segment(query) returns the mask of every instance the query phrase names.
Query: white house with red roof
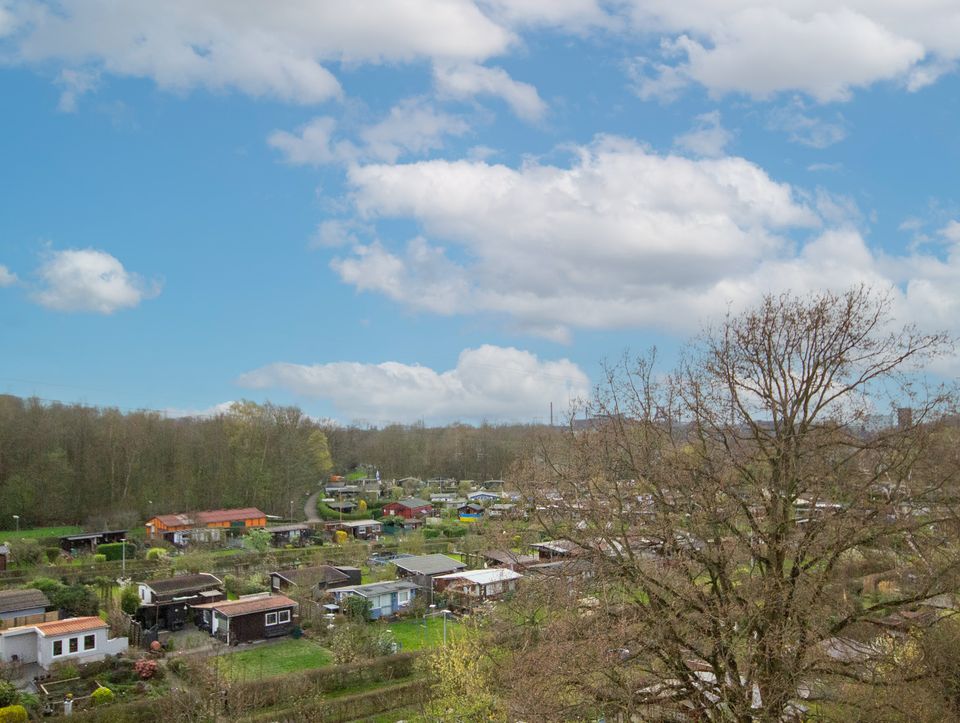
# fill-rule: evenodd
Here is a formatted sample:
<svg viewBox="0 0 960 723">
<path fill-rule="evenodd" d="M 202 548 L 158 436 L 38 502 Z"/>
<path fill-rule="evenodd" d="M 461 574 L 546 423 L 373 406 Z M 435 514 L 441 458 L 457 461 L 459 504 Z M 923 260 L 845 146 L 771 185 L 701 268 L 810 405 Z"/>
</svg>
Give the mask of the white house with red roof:
<svg viewBox="0 0 960 723">
<path fill-rule="evenodd" d="M 109 626 L 98 616 L 71 618 L 10 628 L 0 631 L 0 662 L 5 663 L 35 664 L 47 671 L 54 663 L 69 660 L 76 663 L 93 662 L 128 651 L 128 641 L 126 637 L 112 639 L 108 637 Z"/>
</svg>

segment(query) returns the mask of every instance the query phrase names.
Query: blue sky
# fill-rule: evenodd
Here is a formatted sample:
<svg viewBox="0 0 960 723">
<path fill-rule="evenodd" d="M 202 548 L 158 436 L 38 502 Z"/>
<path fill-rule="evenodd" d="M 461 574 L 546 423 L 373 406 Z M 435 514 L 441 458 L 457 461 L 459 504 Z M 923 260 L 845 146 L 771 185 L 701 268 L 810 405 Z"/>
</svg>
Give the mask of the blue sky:
<svg viewBox="0 0 960 723">
<path fill-rule="evenodd" d="M 0 391 L 66 401 L 201 414 L 240 397 L 299 404 L 310 414 L 345 421 L 541 420 L 598 381 L 600 362 L 656 343 L 669 356 L 711 316 L 748 305 L 768 291 L 836 289 L 861 281 L 892 290 L 896 318 L 932 329 L 960 332 L 960 74 L 960 8 L 947 0 L 875 1 L 774 0 L 357 0 L 353 3 L 188 1 L 111 3 L 106 0 L 0 0 Z M 949 358 L 936 371 L 951 378 L 960 366 Z"/>
</svg>

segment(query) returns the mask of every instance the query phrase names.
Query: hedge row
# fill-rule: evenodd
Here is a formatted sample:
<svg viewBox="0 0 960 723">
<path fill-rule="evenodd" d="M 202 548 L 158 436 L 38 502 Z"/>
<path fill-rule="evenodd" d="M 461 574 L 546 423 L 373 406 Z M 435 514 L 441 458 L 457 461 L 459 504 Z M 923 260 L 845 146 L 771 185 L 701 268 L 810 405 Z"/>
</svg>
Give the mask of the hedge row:
<svg viewBox="0 0 960 723">
<path fill-rule="evenodd" d="M 316 708 L 320 701 L 309 701 L 324 694 L 368 684 L 409 678 L 414 673 L 414 665 L 419 653 L 405 653 L 352 664 L 319 668 L 294 674 L 234 683 L 227 686 L 219 702 L 229 713 L 229 719 L 244 713 L 254 713 L 259 710 L 287 706 L 293 701 L 308 700 L 307 707 Z M 99 707 L 75 713 L 71 719 L 77 723 L 141 723 L 183 721 L 202 719 L 203 701 L 195 694 L 178 691 L 176 705 L 167 699 L 152 699 Z M 327 702 L 332 706 L 331 711 L 341 710 L 340 702 L 373 695 L 364 705 L 374 706 L 379 689 L 369 694 L 346 696 Z M 391 697 L 389 706 L 353 716 L 361 717 L 408 704 Z M 290 720 L 328 720 L 326 714 L 319 717 L 295 718 Z M 209 658 L 196 658 L 200 664 L 209 665 Z M 264 720 L 279 720 L 275 714 L 265 716 Z M 385 690 L 399 689 L 403 691 L 406 684 Z M 334 717 L 329 720 L 347 720 L 352 719 Z"/>
<path fill-rule="evenodd" d="M 364 511 L 358 511 L 350 513 L 342 513 L 331 508 L 321 500 L 317 501 L 317 511 L 319 516 L 324 519 L 331 520 L 353 520 L 374 519 L 381 514 L 383 505 L 371 505 Z"/>
<path fill-rule="evenodd" d="M 226 698 L 231 712 L 251 711 L 285 704 L 295 699 L 323 694 L 367 684 L 402 679 L 412 675 L 418 653 L 402 653 L 368 661 L 336 666 L 328 666 L 272 678 L 239 682 L 231 685 Z"/>
<path fill-rule="evenodd" d="M 329 699 L 316 697 L 300 700 L 297 705 L 279 710 L 267 711 L 243 718 L 244 723 L 312 723 L 319 721 L 334 723 L 343 723 L 418 704 L 424 701 L 429 687 L 421 680 L 415 680 L 352 695 Z"/>
</svg>

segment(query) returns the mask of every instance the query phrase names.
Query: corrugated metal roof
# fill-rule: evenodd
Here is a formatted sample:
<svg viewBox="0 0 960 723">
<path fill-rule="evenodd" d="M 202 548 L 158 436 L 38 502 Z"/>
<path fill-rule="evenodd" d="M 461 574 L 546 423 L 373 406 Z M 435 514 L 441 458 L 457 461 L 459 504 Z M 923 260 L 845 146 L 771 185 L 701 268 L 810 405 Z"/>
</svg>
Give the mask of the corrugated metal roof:
<svg viewBox="0 0 960 723">
<path fill-rule="evenodd" d="M 503 568 L 495 568 L 491 569 L 465 571 L 439 576 L 438 579 L 453 580 L 465 580 L 475 584 L 482 585 L 519 579 L 523 576 L 515 571 Z"/>
<path fill-rule="evenodd" d="M 460 570 L 466 568 L 465 564 L 443 554 L 433 554 L 429 555 L 417 556 L 393 561 L 398 568 L 417 574 L 434 575 Z"/>
<path fill-rule="evenodd" d="M 376 583 L 372 583 L 356 586 L 348 586 L 336 588 L 329 590 L 330 593 L 345 592 L 353 592 L 365 597 L 402 591 L 415 589 L 420 587 L 412 581 L 389 581 Z"/>
<path fill-rule="evenodd" d="M 212 524 L 225 522 L 244 521 L 250 519 L 260 519 L 266 517 L 265 513 L 257 508 L 245 508 L 223 509 L 196 512 L 195 514 L 185 513 L 158 515 L 154 517 L 168 527 L 177 527 Z"/>
</svg>

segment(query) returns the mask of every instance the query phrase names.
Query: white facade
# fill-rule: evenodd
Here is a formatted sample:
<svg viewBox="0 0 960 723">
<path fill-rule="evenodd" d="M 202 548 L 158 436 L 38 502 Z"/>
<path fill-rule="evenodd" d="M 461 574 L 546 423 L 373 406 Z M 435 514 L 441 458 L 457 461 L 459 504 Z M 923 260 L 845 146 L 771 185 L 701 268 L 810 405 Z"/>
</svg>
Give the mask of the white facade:
<svg viewBox="0 0 960 723">
<path fill-rule="evenodd" d="M 109 639 L 107 626 L 93 622 L 85 626 L 76 624 L 74 631 L 56 632 L 57 628 L 70 627 L 69 620 L 24 626 L 0 632 L 0 662 L 36 663 L 44 669 L 49 669 L 54 663 L 69 660 L 80 663 L 93 662 L 128 650 L 128 638 Z"/>
</svg>

